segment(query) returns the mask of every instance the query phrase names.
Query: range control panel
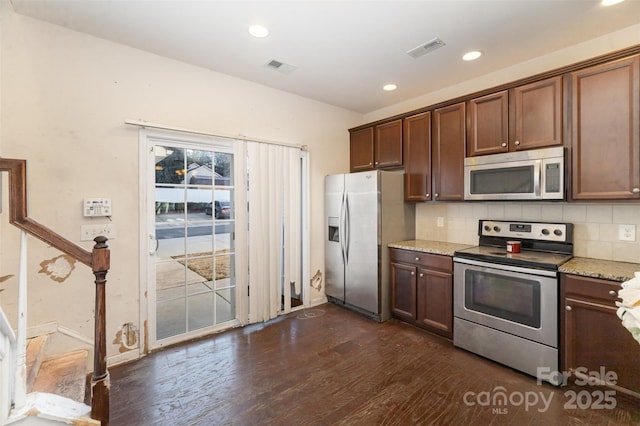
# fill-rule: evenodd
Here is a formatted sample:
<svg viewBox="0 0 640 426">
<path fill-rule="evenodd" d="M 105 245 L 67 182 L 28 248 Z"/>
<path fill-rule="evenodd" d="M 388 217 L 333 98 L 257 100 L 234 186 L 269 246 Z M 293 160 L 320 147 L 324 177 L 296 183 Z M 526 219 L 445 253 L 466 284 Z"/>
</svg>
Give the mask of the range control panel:
<svg viewBox="0 0 640 426">
<path fill-rule="evenodd" d="M 520 222 L 510 221 L 481 220 L 479 223 L 479 236 L 498 237 L 518 239 L 528 239 L 545 241 L 564 242 L 571 242 L 572 236 L 572 225 L 565 223 Z"/>
</svg>

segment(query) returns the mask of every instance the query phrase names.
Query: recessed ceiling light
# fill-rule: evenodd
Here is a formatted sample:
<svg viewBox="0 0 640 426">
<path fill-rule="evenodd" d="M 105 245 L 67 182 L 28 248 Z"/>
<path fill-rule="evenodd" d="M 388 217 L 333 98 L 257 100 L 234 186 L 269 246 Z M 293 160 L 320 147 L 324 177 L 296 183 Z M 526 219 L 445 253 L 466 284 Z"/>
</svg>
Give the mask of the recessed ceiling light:
<svg viewBox="0 0 640 426">
<path fill-rule="evenodd" d="M 620 3 L 625 0 L 602 0 L 601 3 L 602 6 L 611 6 Z"/>
<path fill-rule="evenodd" d="M 393 91 L 397 89 L 397 85 L 392 83 L 391 83 L 383 86 L 383 90 L 386 91 Z"/>
<path fill-rule="evenodd" d="M 478 51 L 469 51 L 463 55 L 462 59 L 466 61 L 471 61 L 479 58 L 482 54 L 482 52 Z"/>
<path fill-rule="evenodd" d="M 261 25 L 253 25 L 249 27 L 249 33 L 253 36 L 259 38 L 263 38 L 268 36 L 269 34 L 269 30 L 265 27 Z"/>
</svg>

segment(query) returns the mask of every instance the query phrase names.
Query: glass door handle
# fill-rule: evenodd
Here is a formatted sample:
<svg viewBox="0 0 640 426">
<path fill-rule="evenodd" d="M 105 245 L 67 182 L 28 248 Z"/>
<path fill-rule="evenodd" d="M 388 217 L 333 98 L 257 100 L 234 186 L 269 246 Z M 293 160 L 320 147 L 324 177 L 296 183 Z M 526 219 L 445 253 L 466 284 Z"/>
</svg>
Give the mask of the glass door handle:
<svg viewBox="0 0 640 426">
<path fill-rule="evenodd" d="M 155 255 L 159 247 L 159 240 L 156 239 L 153 235 L 149 234 L 149 254 L 151 255 Z"/>
</svg>

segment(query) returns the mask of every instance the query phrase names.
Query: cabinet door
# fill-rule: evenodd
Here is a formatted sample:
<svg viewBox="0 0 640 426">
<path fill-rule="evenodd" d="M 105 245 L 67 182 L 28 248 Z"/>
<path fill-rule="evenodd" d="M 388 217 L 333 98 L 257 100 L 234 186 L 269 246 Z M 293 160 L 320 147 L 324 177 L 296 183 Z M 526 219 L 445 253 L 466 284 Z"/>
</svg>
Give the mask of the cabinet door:
<svg viewBox="0 0 640 426">
<path fill-rule="evenodd" d="M 465 102 L 460 103 L 437 109 L 433 113 L 432 167 L 433 171 L 433 199 L 441 201 L 462 201 L 464 197 L 464 168 L 465 146 Z"/>
<path fill-rule="evenodd" d="M 509 151 L 508 142 L 508 121 L 509 117 L 508 104 L 508 92 L 507 90 L 477 98 L 469 101 L 469 131 L 467 143 L 467 156 L 473 156 L 491 154 Z"/>
<path fill-rule="evenodd" d="M 616 314 L 617 308 L 615 304 L 619 284 L 608 281 L 568 275 L 562 275 L 564 299 L 562 350 L 563 370 L 568 371 L 581 367 L 589 371 L 599 371 L 602 365 L 606 371 L 613 371 L 618 375 L 617 385 L 640 394 L 640 346 L 633 338 L 629 331 L 624 328 Z"/>
<path fill-rule="evenodd" d="M 513 142 L 509 149 L 516 150 L 523 150 L 562 145 L 562 81 L 561 76 L 514 88 L 512 93 L 513 125 L 513 134 L 511 138 Z"/>
<path fill-rule="evenodd" d="M 640 348 L 629 332 L 622 325 L 616 314 L 616 307 L 603 305 L 575 299 L 568 298 L 564 305 L 572 310 L 566 312 L 565 335 L 565 369 L 569 371 L 580 367 L 585 368 L 589 371 L 598 371 L 602 365 L 606 371 L 611 371 L 617 374 L 617 385 L 640 394 L 640 374 L 638 370 L 640 365 Z"/>
<path fill-rule="evenodd" d="M 405 174 L 405 199 L 408 201 L 425 201 L 431 199 L 431 112 L 425 112 L 404 119 L 404 129 L 403 134 Z"/>
<path fill-rule="evenodd" d="M 391 284 L 391 312 L 399 318 L 413 321 L 416 317 L 416 267 L 397 263 L 391 263 Z"/>
<path fill-rule="evenodd" d="M 452 274 L 444 273 L 420 268 L 418 269 L 417 290 L 417 320 L 421 325 L 449 338 L 453 338 L 453 315 L 452 311 L 453 295 L 453 289 Z"/>
<path fill-rule="evenodd" d="M 635 56 L 581 70 L 571 73 L 572 107 L 572 199 L 577 200 L 614 199 L 627 199 L 640 198 L 640 57 Z"/>
<path fill-rule="evenodd" d="M 402 120 L 398 119 L 375 127 L 375 148 L 374 150 L 375 160 L 374 164 L 376 168 L 398 167 L 403 165 L 402 129 Z"/>
<path fill-rule="evenodd" d="M 371 170 L 374 168 L 374 131 L 373 127 L 370 127 L 351 132 L 350 137 L 350 167 L 352 172 Z"/>
</svg>

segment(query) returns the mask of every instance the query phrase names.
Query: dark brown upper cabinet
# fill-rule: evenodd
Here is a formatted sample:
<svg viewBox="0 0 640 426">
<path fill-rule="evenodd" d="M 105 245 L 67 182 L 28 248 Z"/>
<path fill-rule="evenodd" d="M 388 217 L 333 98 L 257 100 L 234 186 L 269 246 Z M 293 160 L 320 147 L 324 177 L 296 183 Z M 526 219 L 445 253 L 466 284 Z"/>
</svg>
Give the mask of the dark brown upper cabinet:
<svg viewBox="0 0 640 426">
<path fill-rule="evenodd" d="M 374 127 L 368 127 L 363 129 L 350 132 L 350 168 L 352 172 L 371 170 L 374 168 Z"/>
<path fill-rule="evenodd" d="M 640 45 L 638 45 L 517 81 L 422 108 L 403 115 L 374 122 L 351 131 L 351 172 L 405 166 L 405 200 L 410 201 L 462 201 L 464 197 L 464 157 L 559 146 L 567 147 L 566 167 L 570 201 L 627 200 L 640 201 Z"/>
<path fill-rule="evenodd" d="M 509 115 L 508 110 L 508 91 L 505 90 L 470 100 L 468 104 L 469 123 L 467 145 L 467 156 L 474 156 L 507 152 L 509 149 L 508 119 Z"/>
<path fill-rule="evenodd" d="M 350 152 L 351 172 L 371 170 L 381 168 L 391 168 L 402 167 L 403 161 L 402 119 L 398 119 L 389 122 L 358 130 L 352 131 L 350 135 Z"/>
<path fill-rule="evenodd" d="M 559 76 L 517 87 L 511 90 L 512 100 L 511 117 L 510 140 L 514 142 L 508 147 L 512 150 L 524 150 L 563 145 L 562 132 L 562 78 Z"/>
<path fill-rule="evenodd" d="M 433 123 L 432 156 L 433 199 L 439 201 L 462 201 L 464 197 L 464 168 L 465 146 L 465 102 L 454 104 L 433 110 Z"/>
<path fill-rule="evenodd" d="M 474 156 L 562 145 L 562 79 L 558 76 L 494 93 L 470 100 L 468 111 L 468 125 L 467 156 Z"/>
<path fill-rule="evenodd" d="M 571 88 L 571 126 L 572 200 L 619 200 L 640 198 L 640 55 L 622 59 L 576 71 L 570 74 Z"/>
<path fill-rule="evenodd" d="M 401 167 L 403 164 L 402 129 L 402 120 L 398 119 L 390 122 L 375 126 L 375 159 L 374 163 L 376 168 L 386 168 Z"/>
<path fill-rule="evenodd" d="M 403 143 L 403 147 L 405 159 L 405 200 L 410 201 L 426 201 L 431 199 L 431 112 L 425 112 L 404 118 Z"/>
</svg>

